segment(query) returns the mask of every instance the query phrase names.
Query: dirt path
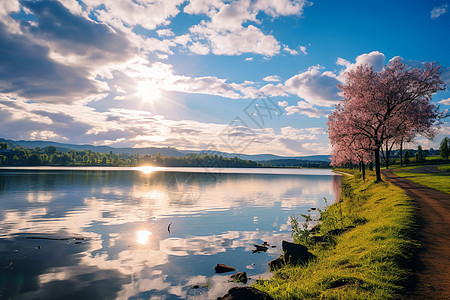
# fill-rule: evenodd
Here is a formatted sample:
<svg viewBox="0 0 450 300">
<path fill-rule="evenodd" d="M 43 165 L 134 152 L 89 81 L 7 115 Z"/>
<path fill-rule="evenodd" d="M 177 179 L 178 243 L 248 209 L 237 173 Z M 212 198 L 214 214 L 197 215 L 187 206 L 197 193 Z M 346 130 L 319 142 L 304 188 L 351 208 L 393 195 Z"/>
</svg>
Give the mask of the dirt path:
<svg viewBox="0 0 450 300">
<path fill-rule="evenodd" d="M 388 181 L 405 190 L 406 194 L 416 202 L 416 207 L 418 215 L 422 218 L 421 226 L 418 238 L 421 244 L 421 248 L 417 258 L 412 268 L 414 272 L 413 280 L 410 284 L 409 289 L 405 295 L 407 299 L 450 299 L 450 195 L 446 193 L 435 190 L 394 175 L 391 170 L 386 170 L 382 173 Z"/>
</svg>

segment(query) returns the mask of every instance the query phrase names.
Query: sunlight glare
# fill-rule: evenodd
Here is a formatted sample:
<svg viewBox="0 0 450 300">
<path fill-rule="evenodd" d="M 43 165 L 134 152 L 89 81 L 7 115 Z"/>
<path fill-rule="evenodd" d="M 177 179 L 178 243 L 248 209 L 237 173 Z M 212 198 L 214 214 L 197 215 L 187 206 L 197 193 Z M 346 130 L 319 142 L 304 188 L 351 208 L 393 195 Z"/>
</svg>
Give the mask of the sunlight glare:
<svg viewBox="0 0 450 300">
<path fill-rule="evenodd" d="M 143 81 L 138 84 L 137 89 L 137 95 L 144 101 L 152 101 L 157 100 L 161 98 L 161 92 L 159 88 L 154 84 L 151 82 L 147 81 Z"/>
<path fill-rule="evenodd" d="M 145 230 L 141 230 L 143 231 L 137 231 L 137 238 L 136 242 L 140 243 L 141 244 L 146 244 L 148 242 L 149 238 L 152 234 L 152 232 Z"/>
<path fill-rule="evenodd" d="M 164 169 L 163 167 L 146 166 L 141 166 L 143 167 L 137 167 L 136 169 L 146 174 L 149 174 L 155 171 L 158 171 Z"/>
</svg>

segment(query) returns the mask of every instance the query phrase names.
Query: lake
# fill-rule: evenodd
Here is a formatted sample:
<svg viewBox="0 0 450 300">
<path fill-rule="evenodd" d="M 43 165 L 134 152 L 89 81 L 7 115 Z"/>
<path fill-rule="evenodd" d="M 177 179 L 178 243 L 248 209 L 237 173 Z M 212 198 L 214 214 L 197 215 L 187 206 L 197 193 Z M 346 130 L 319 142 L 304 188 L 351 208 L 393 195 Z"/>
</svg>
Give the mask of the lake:
<svg viewBox="0 0 450 300">
<path fill-rule="evenodd" d="M 246 272 L 251 279 L 249 283 L 269 277 L 268 262 L 281 255 L 281 240 L 291 240 L 289 217 L 294 214 L 298 216 L 313 207 L 325 208 L 325 197 L 330 205 L 338 195 L 341 177 L 329 170 L 299 169 L 236 169 L 172 168 L 113 168 L 89 167 L 67 168 L 38 167 L 34 168 L 0 168 L 0 298 L 37 299 L 214 299 L 225 294 L 229 288 L 240 284 L 229 282 L 229 276 L 235 272 L 216 274 L 213 268 L 219 262 Z M 253 253 L 254 245 L 264 242 L 277 246 L 265 252 Z"/>
</svg>

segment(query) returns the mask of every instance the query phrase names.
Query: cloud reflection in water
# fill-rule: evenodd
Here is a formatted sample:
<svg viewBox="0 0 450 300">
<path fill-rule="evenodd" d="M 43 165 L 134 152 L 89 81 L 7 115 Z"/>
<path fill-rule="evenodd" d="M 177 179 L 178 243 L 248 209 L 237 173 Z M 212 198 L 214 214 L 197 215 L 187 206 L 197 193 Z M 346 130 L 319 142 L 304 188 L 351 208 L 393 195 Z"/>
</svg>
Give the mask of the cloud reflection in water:
<svg viewBox="0 0 450 300">
<path fill-rule="evenodd" d="M 260 175 L 224 174 L 214 177 L 202 173 L 138 172 L 126 171 L 104 172 L 61 171 L 57 172 L 0 173 L 0 229 L 0 266 L 6 266 L 13 260 L 14 270 L 2 269 L 0 273 L 7 282 L 0 285 L 0 294 L 10 297 L 41 298 L 54 297 L 66 297 L 68 288 L 75 295 L 86 298 L 127 298 L 131 297 L 192 298 L 211 299 L 223 294 L 234 283 L 228 283 L 228 275 L 214 275 L 213 266 L 219 262 L 232 265 L 240 271 L 246 271 L 254 279 L 266 274 L 268 261 L 280 254 L 281 240 L 290 238 L 288 218 L 293 213 L 305 213 L 307 208 L 323 206 L 323 196 L 332 201 L 338 182 L 331 176 Z M 265 253 L 252 253 L 253 244 L 265 241 L 278 246 Z M 25 238 L 33 234 L 49 234 L 53 237 L 70 238 L 66 240 L 32 240 Z M 209 286 L 197 290 L 189 288 L 196 284 Z M 168 223 L 173 223 L 169 234 Z M 73 237 L 85 237 L 74 241 Z M 17 279 L 24 276 L 20 284 Z"/>
</svg>

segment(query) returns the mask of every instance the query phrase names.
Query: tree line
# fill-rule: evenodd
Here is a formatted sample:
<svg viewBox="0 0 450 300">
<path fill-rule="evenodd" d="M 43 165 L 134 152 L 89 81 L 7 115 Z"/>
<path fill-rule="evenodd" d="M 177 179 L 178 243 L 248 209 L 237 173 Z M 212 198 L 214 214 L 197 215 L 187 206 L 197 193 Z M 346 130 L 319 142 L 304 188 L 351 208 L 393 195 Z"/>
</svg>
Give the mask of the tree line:
<svg viewBox="0 0 450 300">
<path fill-rule="evenodd" d="M 327 124 L 330 142 L 332 146 L 332 164 L 337 167 L 348 163 L 355 164 L 360 164 L 364 175 L 365 165 L 374 163 L 377 181 L 381 181 L 380 162 L 380 154 L 385 157 L 386 167 L 389 167 L 390 151 L 395 147 L 400 148 L 400 160 L 403 164 L 403 143 L 412 141 L 418 134 L 432 139 L 435 133 L 435 125 L 439 124 L 447 115 L 441 112 L 431 101 L 432 95 L 438 91 L 445 90 L 445 85 L 440 78 L 440 67 L 432 63 L 426 63 L 420 68 L 411 68 L 401 62 L 400 58 L 395 58 L 379 72 L 374 71 L 372 67 L 365 65 L 361 65 L 345 74 L 346 78 L 345 85 L 337 85 L 343 94 L 344 99 L 336 107 L 335 111 L 329 116 Z"/>
<path fill-rule="evenodd" d="M 126 154 L 103 153 L 95 152 L 91 150 L 85 150 L 79 151 L 73 150 L 66 152 L 58 151 L 56 147 L 50 146 L 43 148 L 37 147 L 30 149 L 31 148 L 18 147 L 11 149 L 7 143 L 0 143 L 0 166 L 136 166 L 145 165 L 175 167 L 262 167 L 262 164 L 254 161 L 241 159 L 237 157 L 229 158 L 212 154 L 188 154 L 183 157 L 166 157 L 159 153 L 152 155 Z"/>
</svg>

